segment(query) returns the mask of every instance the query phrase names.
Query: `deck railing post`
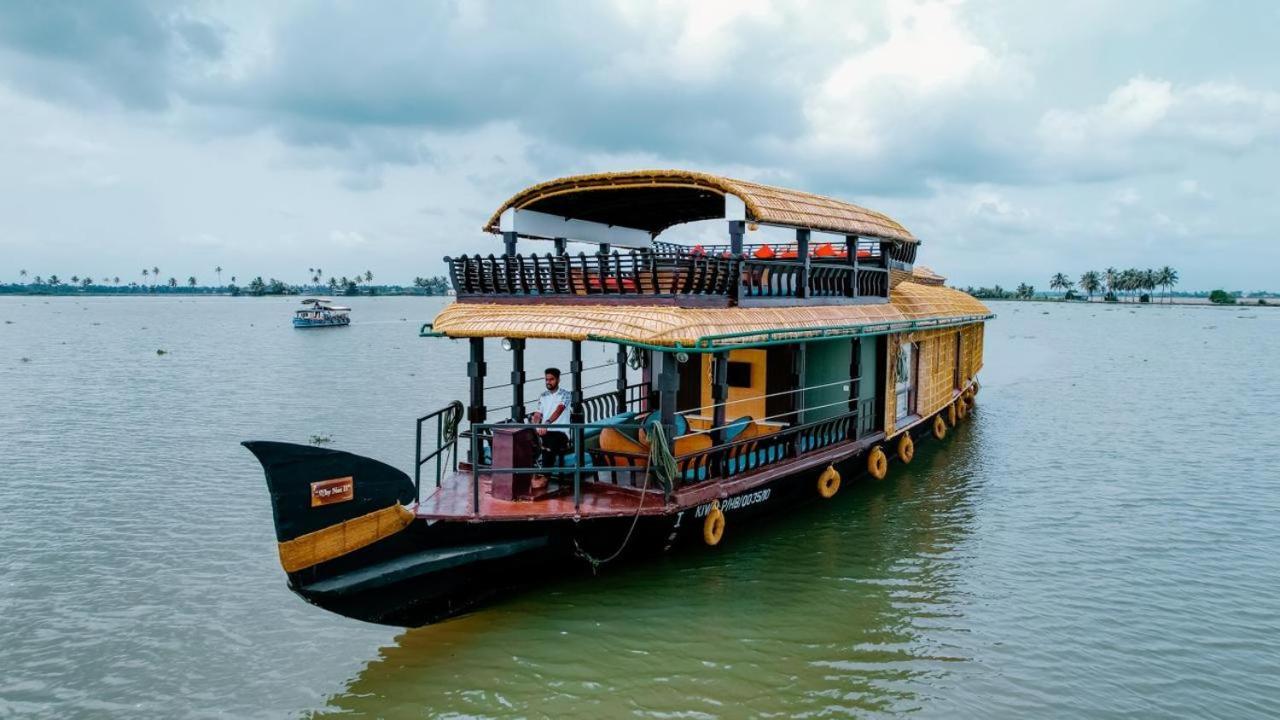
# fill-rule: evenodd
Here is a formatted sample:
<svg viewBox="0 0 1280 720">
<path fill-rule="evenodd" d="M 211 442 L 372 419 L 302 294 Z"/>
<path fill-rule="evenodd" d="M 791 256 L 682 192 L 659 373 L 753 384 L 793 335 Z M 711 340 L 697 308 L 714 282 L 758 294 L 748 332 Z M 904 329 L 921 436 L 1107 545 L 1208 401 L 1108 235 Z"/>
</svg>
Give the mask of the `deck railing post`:
<svg viewBox="0 0 1280 720">
<path fill-rule="evenodd" d="M 714 353 L 711 392 L 713 406 L 712 415 L 712 440 L 714 445 L 719 445 L 723 440 L 723 429 L 726 422 L 727 414 L 726 404 L 728 396 L 727 380 L 729 359 L 728 351 Z"/>
<path fill-rule="evenodd" d="M 468 376 L 470 380 L 470 401 L 468 409 L 468 419 L 471 424 L 483 423 L 486 418 L 486 411 L 484 403 L 484 382 L 487 368 L 484 358 L 484 338 L 469 338 L 470 360 L 468 364 Z"/>
<path fill-rule="evenodd" d="M 675 352 L 662 352 L 662 365 L 659 380 L 659 397 L 660 420 L 663 426 L 669 444 L 674 445 L 674 439 L 675 415 L 679 383 L 678 378 L 678 366 Z"/>
<path fill-rule="evenodd" d="M 795 298 L 809 298 L 810 251 L 809 253 L 811 233 L 809 229 L 796 229 L 797 256 L 800 264 L 795 292 Z"/>
<path fill-rule="evenodd" d="M 856 337 L 851 340 L 850 386 L 849 411 L 854 415 L 848 435 L 848 439 L 856 439 L 860 433 L 861 418 L 859 411 L 859 401 L 861 386 L 862 365 L 861 360 L 861 339 Z"/>
<path fill-rule="evenodd" d="M 444 415 L 437 415 L 437 441 L 436 445 L 437 451 L 435 459 L 436 463 L 436 485 L 438 489 L 441 486 L 442 478 L 442 453 Z M 456 455 L 456 446 L 454 454 Z"/>
<path fill-rule="evenodd" d="M 420 476 L 422 459 L 421 458 L 422 428 L 422 419 L 418 419 L 416 424 L 415 443 L 415 459 L 414 476 L 415 500 L 420 501 L 421 497 L 420 492 Z"/>
<path fill-rule="evenodd" d="M 794 414 L 793 425 L 803 425 L 805 421 L 804 413 L 806 402 L 805 394 L 806 380 L 806 367 L 807 347 L 805 342 L 798 342 L 793 346 L 792 385 L 796 390 L 793 394 L 793 402 Z M 802 444 L 803 433 L 797 433 L 794 439 L 794 454 L 798 456 L 803 451 Z"/>
<path fill-rule="evenodd" d="M 847 261 L 851 269 L 846 291 L 848 297 L 859 297 L 858 276 L 857 235 L 847 235 L 845 244 Z"/>
<path fill-rule="evenodd" d="M 472 425 L 470 444 L 472 499 L 473 514 L 479 516 L 479 477 L 478 470 L 480 463 L 479 437 L 482 425 Z"/>
<path fill-rule="evenodd" d="M 524 365 L 526 340 L 522 338 L 509 338 L 512 357 L 512 370 L 510 375 L 512 386 L 512 418 L 514 422 L 521 423 L 525 421 L 524 398 L 524 386 L 526 381 L 525 364 Z"/>
<path fill-rule="evenodd" d="M 502 233 L 504 245 L 504 252 L 508 257 L 512 257 L 516 255 L 517 238 L 518 236 L 516 232 L 512 231 Z"/>
<path fill-rule="evenodd" d="M 617 372 L 616 384 L 617 400 L 617 414 L 627 412 L 627 346 L 619 344 L 617 348 L 616 356 Z"/>
<path fill-rule="evenodd" d="M 580 423 L 573 426 L 573 440 L 575 451 L 574 486 L 574 503 L 575 513 L 579 511 L 581 502 L 581 481 L 582 467 L 584 460 L 584 436 L 583 427 Z"/>
<path fill-rule="evenodd" d="M 574 340 L 571 344 L 571 357 L 570 370 L 573 383 L 573 388 L 571 394 L 570 422 L 576 424 L 585 422 L 584 418 L 583 397 L 583 382 L 582 341 Z"/>
<path fill-rule="evenodd" d="M 729 222 L 730 244 L 730 252 L 733 259 L 731 263 L 734 274 L 730 288 L 730 302 L 734 305 L 738 305 L 741 298 L 743 281 L 741 260 L 743 252 L 743 240 L 745 232 L 745 221 L 735 220 Z"/>
</svg>

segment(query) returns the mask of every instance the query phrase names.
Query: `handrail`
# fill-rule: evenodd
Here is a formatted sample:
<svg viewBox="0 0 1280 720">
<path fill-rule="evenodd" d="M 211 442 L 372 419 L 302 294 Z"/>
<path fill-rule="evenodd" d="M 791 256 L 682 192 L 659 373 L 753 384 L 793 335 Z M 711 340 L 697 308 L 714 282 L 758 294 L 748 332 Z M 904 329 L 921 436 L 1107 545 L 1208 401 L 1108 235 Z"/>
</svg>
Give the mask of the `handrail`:
<svg viewBox="0 0 1280 720">
<path fill-rule="evenodd" d="M 444 452 L 456 449 L 459 425 L 463 414 L 463 405 L 457 400 L 446 406 L 416 419 L 414 483 L 416 500 L 420 502 L 421 466 L 432 459 L 436 459 L 436 487 L 440 488 L 442 481 L 442 459 Z M 436 418 L 436 449 L 425 457 L 422 456 L 422 429 L 423 423 Z M 454 451 L 452 458 L 453 471 L 457 470 L 457 455 Z"/>
</svg>

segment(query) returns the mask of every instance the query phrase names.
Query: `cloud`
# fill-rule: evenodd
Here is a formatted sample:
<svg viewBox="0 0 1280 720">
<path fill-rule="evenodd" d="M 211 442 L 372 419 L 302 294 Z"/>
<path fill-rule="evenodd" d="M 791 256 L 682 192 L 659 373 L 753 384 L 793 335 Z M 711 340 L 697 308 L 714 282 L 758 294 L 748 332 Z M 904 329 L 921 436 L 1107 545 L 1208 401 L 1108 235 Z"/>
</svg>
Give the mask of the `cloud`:
<svg viewBox="0 0 1280 720">
<path fill-rule="evenodd" d="M 1235 83 L 1209 82 L 1180 87 L 1169 81 L 1137 76 L 1111 91 L 1102 104 L 1078 110 L 1052 109 L 1044 113 L 1037 128 L 1046 169 L 1050 174 L 1079 179 L 1107 179 L 1133 173 L 1173 169 L 1185 163 L 1188 155 L 1200 152 L 1239 154 L 1264 143 L 1273 143 L 1280 138 L 1280 93 L 1249 88 Z"/>
</svg>

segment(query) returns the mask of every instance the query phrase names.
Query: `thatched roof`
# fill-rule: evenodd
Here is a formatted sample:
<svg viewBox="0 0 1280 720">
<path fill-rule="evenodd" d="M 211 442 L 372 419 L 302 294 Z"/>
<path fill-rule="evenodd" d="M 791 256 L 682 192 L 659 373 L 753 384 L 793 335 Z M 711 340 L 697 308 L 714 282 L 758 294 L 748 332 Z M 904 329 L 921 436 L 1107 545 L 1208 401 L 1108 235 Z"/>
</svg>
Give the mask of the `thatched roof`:
<svg viewBox="0 0 1280 720">
<path fill-rule="evenodd" d="M 505 337 L 582 340 L 594 337 L 668 346 L 680 343 L 688 346 L 703 338 L 728 334 L 776 331 L 800 331 L 819 327 L 869 325 L 924 320 L 984 319 L 991 314 L 984 304 L 965 293 L 944 287 L 905 282 L 892 290 L 889 304 L 832 305 L 768 308 L 695 309 L 666 306 L 575 306 L 571 308 L 549 304 L 510 305 L 506 304 L 452 303 L 435 318 L 433 330 L 451 337 Z"/>
<path fill-rule="evenodd" d="M 675 224 L 724 217 L 723 197 L 727 194 L 736 196 L 744 203 L 749 221 L 912 243 L 919 242 L 906 228 L 886 215 L 849 203 L 818 195 L 697 172 L 674 170 L 640 170 L 571 176 L 534 185 L 516 194 L 496 211 L 484 227 L 489 232 L 499 232 L 500 215 L 509 208 L 533 210 L 575 219 L 646 230 L 655 235 Z"/>
</svg>

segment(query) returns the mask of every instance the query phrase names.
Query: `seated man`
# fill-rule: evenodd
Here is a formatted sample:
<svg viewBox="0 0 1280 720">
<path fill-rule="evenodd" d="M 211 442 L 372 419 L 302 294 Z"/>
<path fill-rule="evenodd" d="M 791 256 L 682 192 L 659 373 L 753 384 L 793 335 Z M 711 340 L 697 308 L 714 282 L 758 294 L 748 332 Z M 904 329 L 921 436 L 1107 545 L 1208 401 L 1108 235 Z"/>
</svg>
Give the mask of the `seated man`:
<svg viewBox="0 0 1280 720">
<path fill-rule="evenodd" d="M 546 389 L 539 398 L 539 409 L 532 414 L 532 423 L 539 424 L 568 425 L 571 399 L 569 392 L 560 387 L 561 370 L 552 366 L 544 371 Z M 540 449 L 540 466 L 545 468 L 557 466 L 559 459 L 569 447 L 569 437 L 567 432 L 545 428 L 538 428 L 537 433 Z"/>
</svg>

